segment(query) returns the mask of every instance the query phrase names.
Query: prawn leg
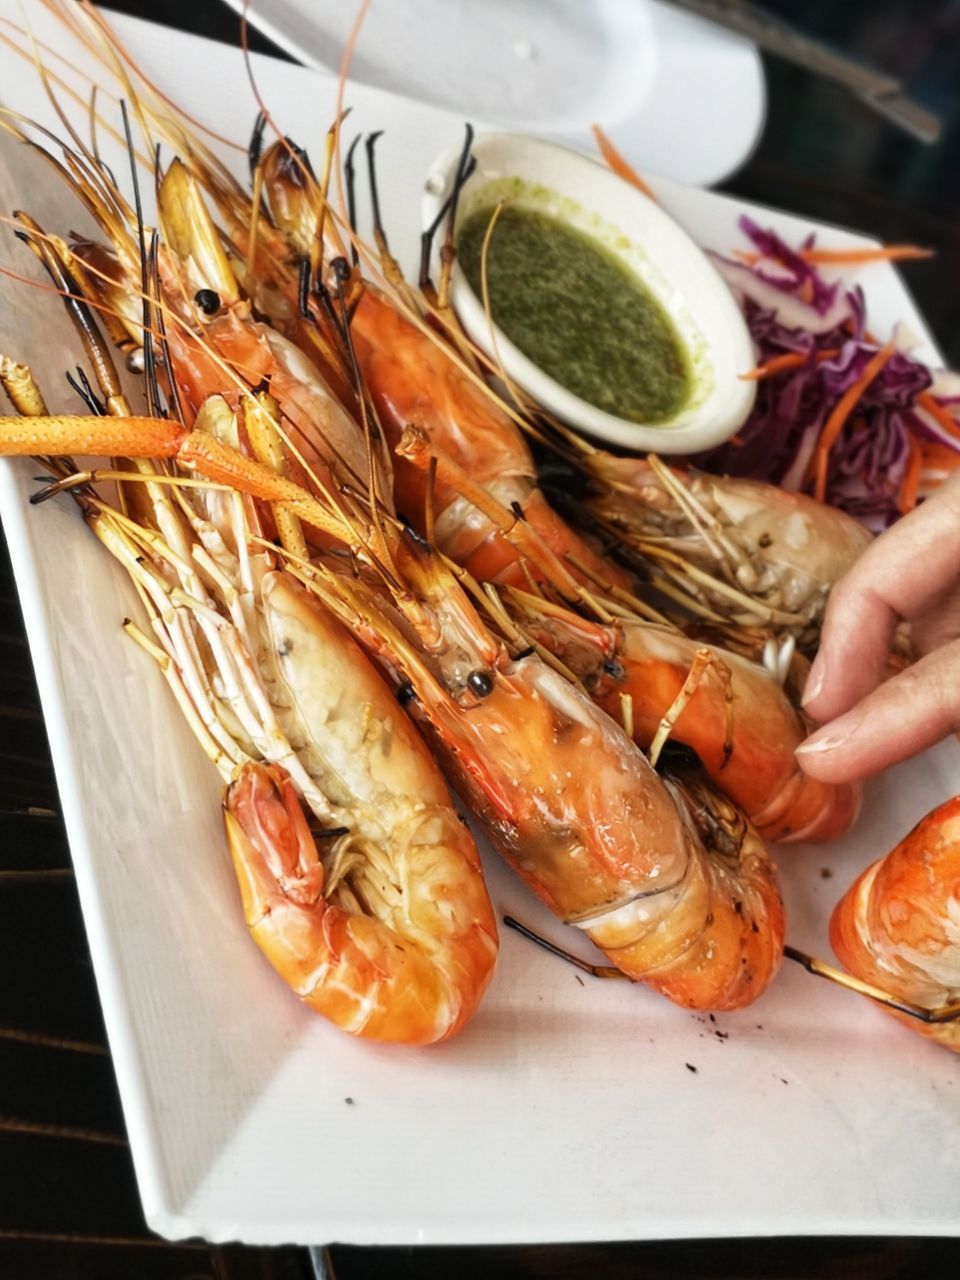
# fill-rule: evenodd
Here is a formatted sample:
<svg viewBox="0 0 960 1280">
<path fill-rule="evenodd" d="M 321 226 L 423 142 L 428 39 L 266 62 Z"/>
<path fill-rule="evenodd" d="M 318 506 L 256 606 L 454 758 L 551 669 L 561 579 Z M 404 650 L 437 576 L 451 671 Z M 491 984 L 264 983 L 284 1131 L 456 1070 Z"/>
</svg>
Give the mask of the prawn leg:
<svg viewBox="0 0 960 1280">
<path fill-rule="evenodd" d="M 960 1019 L 960 1000 L 934 1007 L 928 1008 L 899 999 L 885 991 L 868 983 L 837 967 L 786 944 L 784 948 L 784 956 L 805 968 L 808 972 L 870 999 L 891 1011 L 903 1014 L 929 1025 L 939 1025 Z M 504 923 L 512 923 L 506 917 Z"/>
<path fill-rule="evenodd" d="M 503 924 L 555 957 L 563 960 L 575 968 L 596 978 L 632 981 L 637 980 L 614 966 L 591 963 L 568 951 L 540 935 L 513 917 L 506 914 L 503 918 Z"/>
</svg>

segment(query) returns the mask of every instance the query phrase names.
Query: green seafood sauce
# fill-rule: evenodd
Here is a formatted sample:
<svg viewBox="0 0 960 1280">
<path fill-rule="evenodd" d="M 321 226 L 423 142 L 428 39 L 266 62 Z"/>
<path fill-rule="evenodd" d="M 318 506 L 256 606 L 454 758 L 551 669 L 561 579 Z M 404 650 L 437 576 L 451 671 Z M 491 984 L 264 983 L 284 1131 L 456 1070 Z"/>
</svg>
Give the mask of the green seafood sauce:
<svg viewBox="0 0 960 1280">
<path fill-rule="evenodd" d="M 487 250 L 487 272 L 491 313 L 498 327 L 540 369 L 577 396 L 603 411 L 632 422 L 655 423 L 670 420 L 689 399 L 692 382 L 687 353 L 670 320 L 644 284 L 602 244 L 547 213 L 509 204 L 501 208 Z M 457 235 L 458 259 L 476 296 L 482 300 L 481 267 L 484 241 L 494 209 L 488 206 L 466 216 Z"/>
</svg>

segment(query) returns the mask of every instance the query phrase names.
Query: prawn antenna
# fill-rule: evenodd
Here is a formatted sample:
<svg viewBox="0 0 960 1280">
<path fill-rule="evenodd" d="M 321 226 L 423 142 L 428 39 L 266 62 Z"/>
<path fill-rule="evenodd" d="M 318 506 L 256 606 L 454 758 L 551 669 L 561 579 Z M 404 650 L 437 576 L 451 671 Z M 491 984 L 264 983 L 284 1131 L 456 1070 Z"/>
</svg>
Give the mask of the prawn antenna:
<svg viewBox="0 0 960 1280">
<path fill-rule="evenodd" d="M 15 215 L 26 229 L 23 233 L 17 233 L 38 257 L 50 277 L 79 336 L 85 352 L 95 371 L 99 383 L 107 398 L 122 394 L 113 363 L 104 347 L 90 307 L 80 286 L 59 254 L 38 225 L 26 213 L 20 212 Z"/>
<path fill-rule="evenodd" d="M 185 421 L 178 385 L 174 373 L 167 335 L 163 305 L 157 305 L 154 312 L 163 362 L 168 396 L 176 420 L 182 425 Z M 161 296 L 157 235 L 154 230 L 151 254 L 152 293 L 154 298 L 159 300 Z"/>
<path fill-rule="evenodd" d="M 320 331 L 320 326 L 316 315 L 310 304 L 311 291 L 317 299 L 323 313 L 331 327 L 334 343 L 334 356 L 344 364 L 347 345 L 347 338 L 345 329 L 335 308 L 328 288 L 318 272 L 314 282 L 313 275 L 313 267 L 309 257 L 305 256 L 299 259 L 298 274 L 298 308 L 301 316 Z M 342 346 L 342 351 L 336 348 L 337 339 Z M 343 261 L 342 257 L 334 261 Z"/>
<path fill-rule="evenodd" d="M 156 415 L 158 408 L 155 392 L 157 388 L 151 322 L 151 301 L 149 291 L 148 265 L 141 195 L 135 154 L 126 99 L 121 98 L 120 106 L 131 172 L 137 227 L 141 273 L 144 368 L 148 408 L 151 415 Z"/>
<path fill-rule="evenodd" d="M 67 383 L 82 400 L 94 416 L 107 416 L 106 404 L 98 398 L 94 392 L 86 373 L 81 366 L 76 366 L 76 379 L 71 372 L 67 371 L 65 375 Z"/>
<path fill-rule="evenodd" d="M 430 225 L 421 235 L 421 250 L 420 269 L 418 283 L 421 290 L 428 290 L 431 284 L 430 266 L 433 244 L 436 234 L 450 210 L 454 197 L 456 186 L 447 197 Z M 461 185 L 471 178 L 476 168 L 476 157 L 471 155 L 466 168 Z"/>
<path fill-rule="evenodd" d="M 344 164 L 348 218 L 351 233 L 351 258 L 354 266 L 359 265 L 359 254 L 356 242 L 357 225 L 356 214 L 356 173 L 354 159 L 356 149 L 363 135 L 359 132 L 354 138 L 347 152 Z"/>
<path fill-rule="evenodd" d="M 301 316 L 308 319 L 312 318 L 312 315 L 309 302 L 312 268 L 309 258 L 302 257 L 299 264 L 298 287 L 298 306 Z"/>
<path fill-rule="evenodd" d="M 348 344 L 346 331 L 337 312 L 328 286 L 318 278 L 315 283 L 314 292 L 328 321 L 331 325 L 334 333 L 342 341 L 345 352 Z"/>
<path fill-rule="evenodd" d="M 302 170 L 308 176 L 316 181 L 315 173 L 307 150 L 300 146 L 289 137 L 285 135 L 283 140 L 290 153 L 290 165 Z M 302 173 L 298 178 L 302 184 Z"/>
<path fill-rule="evenodd" d="M 264 134 L 268 121 L 266 113 L 261 109 L 257 114 L 248 146 L 247 154 L 250 173 L 252 179 L 258 167 L 262 156 Z"/>
<path fill-rule="evenodd" d="M 467 179 L 474 133 L 473 126 L 468 123 L 465 126 L 465 138 L 458 165 L 448 212 L 446 237 L 440 252 L 441 272 L 438 294 L 438 306 L 442 309 L 446 308 L 451 274 L 456 255 L 454 240 L 454 232 L 458 204 L 462 189 Z"/>
<path fill-rule="evenodd" d="M 375 165 L 375 147 L 378 140 L 383 134 L 383 130 L 378 130 L 368 135 L 365 144 L 368 167 L 368 179 L 369 183 L 375 241 L 381 254 L 389 254 L 388 242 L 384 230 L 381 215 Z"/>
<path fill-rule="evenodd" d="M 374 240 L 379 257 L 381 270 L 388 283 L 415 308 L 416 304 L 407 296 L 408 288 L 399 263 L 391 254 L 381 215 L 375 163 L 375 149 L 377 141 L 383 136 L 383 129 L 368 134 L 365 145 L 367 156 Z"/>
<path fill-rule="evenodd" d="M 154 229 L 151 236 L 151 242 L 145 265 L 144 278 L 149 292 L 144 300 L 144 374 L 147 396 L 148 409 L 151 415 L 166 416 L 164 400 L 161 393 L 157 373 L 156 353 L 153 334 L 154 303 L 153 286 L 154 279 L 153 266 L 158 260 L 158 231 Z"/>
<path fill-rule="evenodd" d="M 420 237 L 420 289 L 430 289 L 430 258 L 433 254 L 436 234 L 451 209 L 454 193 L 474 176 L 476 165 L 476 156 L 471 156 L 463 173 L 463 178 L 453 189 L 445 199 L 434 219 Z"/>
</svg>

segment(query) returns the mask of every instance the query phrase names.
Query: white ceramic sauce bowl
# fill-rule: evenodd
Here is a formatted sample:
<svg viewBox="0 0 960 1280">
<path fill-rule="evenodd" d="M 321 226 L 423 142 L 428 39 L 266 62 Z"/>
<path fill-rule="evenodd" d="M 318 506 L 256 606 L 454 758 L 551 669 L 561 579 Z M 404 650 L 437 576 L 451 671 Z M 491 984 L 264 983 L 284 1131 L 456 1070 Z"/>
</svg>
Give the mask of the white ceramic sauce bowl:
<svg viewBox="0 0 960 1280">
<path fill-rule="evenodd" d="M 651 199 L 587 156 L 538 139 L 512 134 L 481 134 L 473 141 L 474 170 L 458 198 L 457 227 L 472 213 L 504 201 L 552 215 L 597 241 L 635 274 L 667 313 L 688 355 L 692 390 L 679 412 L 666 421 L 646 424 L 625 420 L 589 404 L 542 371 L 499 328 L 493 327 L 460 266 L 453 267 L 452 302 L 470 338 L 503 368 L 507 376 L 548 411 L 573 428 L 626 449 L 667 454 L 691 454 L 719 445 L 734 435 L 751 410 L 757 386 L 739 377 L 755 364 L 753 344 L 739 308 L 729 288 L 694 241 Z M 452 187 L 461 153 L 460 146 L 447 150 L 433 163 L 426 182 L 423 207 L 424 227 L 433 223 Z"/>
</svg>

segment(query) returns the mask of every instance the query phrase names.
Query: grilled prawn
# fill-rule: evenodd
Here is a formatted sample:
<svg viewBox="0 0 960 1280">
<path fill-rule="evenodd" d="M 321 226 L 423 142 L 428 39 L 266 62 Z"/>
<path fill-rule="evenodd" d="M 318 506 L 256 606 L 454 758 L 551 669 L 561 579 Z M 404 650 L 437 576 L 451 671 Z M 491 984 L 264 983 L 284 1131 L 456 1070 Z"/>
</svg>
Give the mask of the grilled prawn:
<svg viewBox="0 0 960 1280">
<path fill-rule="evenodd" d="M 803 649 L 815 649 L 830 588 L 846 573 L 871 540 L 871 534 L 855 519 L 810 497 L 756 481 L 672 469 L 655 459 L 626 458 L 593 451 L 584 455 L 583 464 L 602 490 L 588 501 L 588 509 L 619 537 L 626 548 L 655 565 L 664 582 L 687 594 L 690 603 L 702 602 L 735 626 L 765 628 L 794 637 Z"/>
<path fill-rule="evenodd" d="M 954 1006 L 953 1019 L 929 1022 L 892 1010 L 906 1026 L 960 1054 L 960 797 L 954 797 L 931 812 L 888 854 L 871 865 L 857 879 L 834 910 L 830 931 L 832 947 L 843 965 L 852 974 L 896 999 L 927 1010 Z"/>
<path fill-rule="evenodd" d="M 171 475 L 138 455 L 172 453 L 159 439 L 173 424 L 145 419 L 114 416 L 85 420 L 110 440 L 109 452 L 139 458 L 132 468 L 111 473 L 126 495 L 122 512 L 85 487 L 77 492 L 89 526 L 132 578 L 148 611 L 150 636 L 130 622 L 126 629 L 158 660 L 181 708 L 228 788 L 225 799 L 227 832 L 248 926 L 262 951 L 300 998 L 347 1032 L 380 1040 L 424 1045 L 454 1035 L 473 1014 L 491 975 L 497 951 L 496 929 L 475 846 L 426 747 L 355 640 L 253 537 L 250 509 L 237 492 L 170 489 Z M 250 465 L 230 447 L 238 440 L 236 419 L 222 399 L 203 408 L 189 437 L 207 469 L 222 475 L 234 464 Z M 21 414 L 43 414 L 44 403 L 25 366 L 2 359 L 0 378 Z M 43 429 L 42 417 L 7 419 L 9 451 L 33 452 L 26 438 Z M 95 353 L 115 413 L 127 409 L 105 348 Z M 69 304 L 90 337 L 96 330 L 82 303 Z M 301 805 L 312 814 L 312 831 Z"/>
<path fill-rule="evenodd" d="M 479 815 L 494 844 L 553 910 L 588 933 L 624 972 L 692 1008 L 737 1008 L 757 998 L 776 972 L 782 955 L 783 911 L 774 871 L 763 845 L 746 822 L 702 782 L 666 785 L 618 725 L 535 654 L 514 655 L 478 614 L 442 558 L 381 519 L 359 533 L 355 518 L 231 449 L 234 430 L 228 421 L 199 448 L 202 431 L 144 419 L 58 418 L 0 419 L 0 452 L 12 453 L 143 452 L 146 444 L 223 482 L 227 477 L 260 500 L 280 502 L 308 523 L 340 536 L 367 567 L 358 577 L 323 561 L 293 569 L 305 587 L 373 653 L 406 697 L 455 784 Z M 307 647 L 288 638 L 274 645 L 278 661 Z M 491 954 L 474 917 L 468 948 Z M 313 705 L 288 685 L 288 698 L 302 715 Z M 290 833 L 282 866 L 288 876 L 298 860 L 289 850 Z M 223 400 L 206 415 L 230 416 Z M 328 801 L 323 808 L 327 822 L 337 819 Z M 290 752 L 271 758 L 285 765 Z"/>
</svg>

